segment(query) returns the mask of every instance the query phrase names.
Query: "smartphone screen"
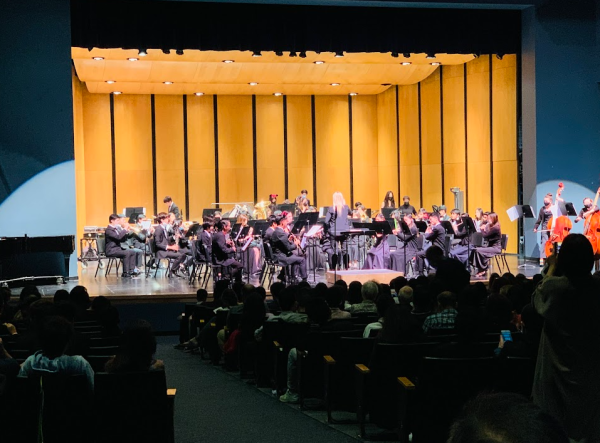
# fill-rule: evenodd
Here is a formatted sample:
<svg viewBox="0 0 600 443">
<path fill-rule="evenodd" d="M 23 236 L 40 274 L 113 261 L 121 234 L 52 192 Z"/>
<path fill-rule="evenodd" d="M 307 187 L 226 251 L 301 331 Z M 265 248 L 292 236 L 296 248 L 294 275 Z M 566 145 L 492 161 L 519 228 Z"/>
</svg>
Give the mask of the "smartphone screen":
<svg viewBox="0 0 600 443">
<path fill-rule="evenodd" d="M 512 335 L 510 331 L 508 330 L 503 330 L 502 329 L 501 334 L 505 342 L 508 341 L 512 341 Z"/>
</svg>

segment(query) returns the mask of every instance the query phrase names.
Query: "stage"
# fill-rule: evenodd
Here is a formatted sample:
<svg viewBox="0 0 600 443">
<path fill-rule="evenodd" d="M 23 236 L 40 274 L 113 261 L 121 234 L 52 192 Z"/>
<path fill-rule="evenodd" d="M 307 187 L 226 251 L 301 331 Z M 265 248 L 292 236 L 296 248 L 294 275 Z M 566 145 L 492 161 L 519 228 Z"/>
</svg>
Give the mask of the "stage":
<svg viewBox="0 0 600 443">
<path fill-rule="evenodd" d="M 78 263 L 78 280 L 71 280 L 61 285 L 44 285 L 38 287 L 43 296 L 53 296 L 58 289 L 70 290 L 77 285 L 84 285 L 92 297 L 102 295 L 110 298 L 115 303 L 157 303 L 190 302 L 195 300 L 195 294 L 200 285 L 197 281 L 189 286 L 188 280 L 183 278 L 167 278 L 165 269 L 159 269 L 155 278 L 153 269 L 148 278 L 143 275 L 134 279 L 123 279 L 117 276 L 113 270 L 110 275 L 105 276 L 102 269 L 98 272 L 98 276 L 94 277 L 96 270 L 97 262 L 90 262 L 87 268 L 83 268 Z M 523 263 L 516 255 L 507 255 L 507 260 L 511 273 L 515 274 L 522 273 L 529 278 L 542 271 L 535 261 L 527 261 L 528 267 L 524 269 L 517 268 Z M 321 282 L 328 284 L 325 270 L 321 270 L 314 273 L 310 271 L 308 281 L 313 286 Z M 212 279 L 209 280 L 206 288 L 210 295 L 213 291 Z M 493 261 L 488 275 L 493 272 L 498 272 L 495 261 Z M 11 289 L 13 296 L 18 296 L 21 290 L 19 287 Z M 254 285 L 259 285 L 259 278 L 254 278 L 249 281 Z M 472 279 L 472 282 L 481 281 L 487 284 L 488 278 L 483 279 Z M 346 275 L 344 280 L 348 281 L 347 274 L 353 271 L 342 271 Z M 396 275 L 390 274 L 390 279 Z M 357 271 L 358 276 L 362 271 Z M 502 272 L 507 272 L 505 268 Z"/>
</svg>

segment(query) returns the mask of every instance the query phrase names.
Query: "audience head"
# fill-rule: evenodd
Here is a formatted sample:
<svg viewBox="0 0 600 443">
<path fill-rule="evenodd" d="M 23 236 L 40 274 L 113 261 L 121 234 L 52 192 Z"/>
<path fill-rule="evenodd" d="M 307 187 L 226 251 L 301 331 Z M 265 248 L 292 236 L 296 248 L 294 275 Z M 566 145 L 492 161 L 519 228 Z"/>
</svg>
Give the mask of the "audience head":
<svg viewBox="0 0 600 443">
<path fill-rule="evenodd" d="M 390 294 L 383 293 L 378 296 L 376 302 L 377 313 L 380 318 L 384 318 L 385 314 L 389 307 L 390 307 L 396 304 L 393 298 Z"/>
<path fill-rule="evenodd" d="M 522 442 L 535 443 L 568 443 L 569 439 L 559 422 L 526 398 L 520 395 L 512 393 L 495 393 L 493 394 L 481 394 L 469 402 L 465 407 L 461 417 L 451 427 L 448 443 L 473 443 L 477 442 L 498 443 L 518 443 Z"/>
<path fill-rule="evenodd" d="M 506 296 L 498 294 L 492 294 L 487 299 L 485 306 L 486 315 L 491 322 L 493 326 L 498 328 L 498 330 L 507 328 L 512 319 L 512 307 L 510 301 Z"/>
<path fill-rule="evenodd" d="M 70 293 L 69 296 L 70 301 L 80 310 L 87 310 L 90 305 L 90 299 L 89 294 L 86 287 L 79 285 L 73 288 Z"/>
<path fill-rule="evenodd" d="M 417 341 L 422 335 L 422 330 L 410 311 L 398 305 L 392 304 L 386 311 L 384 316 L 383 325 L 380 336 L 381 341 L 385 343 L 395 343 Z"/>
<path fill-rule="evenodd" d="M 390 286 L 392 286 L 397 295 L 399 293 L 400 289 L 408 284 L 408 282 L 406 278 L 402 276 L 403 277 L 398 277 L 394 279 L 390 282 Z"/>
<path fill-rule="evenodd" d="M 590 241 L 584 236 L 580 234 L 570 234 L 564 239 L 557 257 L 557 268 L 558 274 L 567 277 L 573 283 L 588 277 L 593 268 L 594 260 L 594 253 Z"/>
<path fill-rule="evenodd" d="M 111 307 L 111 303 L 109 299 L 107 297 L 103 296 L 97 296 L 99 297 L 95 297 L 91 303 L 91 310 L 97 312 L 97 311 L 101 311 L 107 309 Z"/>
<path fill-rule="evenodd" d="M 278 297 L 279 305 L 282 311 L 293 311 L 296 306 L 296 291 L 293 287 L 283 288 Z"/>
<path fill-rule="evenodd" d="M 208 293 L 206 289 L 201 288 L 197 290 L 196 294 L 196 298 L 197 302 L 206 302 L 206 301 L 208 297 Z"/>
<path fill-rule="evenodd" d="M 398 303 L 401 305 L 411 305 L 409 304 L 413 302 L 413 296 L 414 292 L 412 288 L 409 286 L 403 286 L 398 293 Z"/>
<path fill-rule="evenodd" d="M 243 331 L 252 333 L 264 323 L 266 312 L 264 301 L 258 293 L 253 292 L 247 296 L 244 302 L 242 317 L 240 321 L 241 329 Z"/>
<path fill-rule="evenodd" d="M 226 280 L 218 280 L 215 284 L 214 293 L 213 295 L 215 300 L 220 300 L 223 293 L 229 286 L 229 282 Z"/>
<path fill-rule="evenodd" d="M 19 299 L 21 303 L 33 297 L 36 300 L 41 299 L 42 297 L 38 289 L 35 285 L 27 285 L 25 286 L 24 286 L 20 293 Z"/>
<path fill-rule="evenodd" d="M 319 297 L 324 298 L 326 297 L 326 293 L 328 290 L 328 288 L 326 284 L 322 282 L 319 282 L 313 289 L 314 294 Z"/>
<path fill-rule="evenodd" d="M 362 294 L 361 296 L 362 288 L 362 283 L 358 281 L 354 281 L 349 284 L 348 291 L 347 300 L 349 304 L 356 304 L 361 303 L 362 299 Z"/>
<path fill-rule="evenodd" d="M 39 338 L 43 354 L 50 359 L 54 359 L 63 355 L 71 338 L 73 333 L 72 324 L 68 322 L 65 318 L 57 315 L 52 315 L 45 318 L 42 324 L 41 333 Z"/>
<path fill-rule="evenodd" d="M 344 295 L 343 290 L 340 286 L 335 286 L 328 288 L 325 294 L 325 300 L 331 309 L 342 308 L 343 296 Z"/>
<path fill-rule="evenodd" d="M 456 295 L 449 291 L 445 291 L 438 294 L 437 298 L 438 306 L 438 310 L 441 311 L 448 309 L 455 308 L 456 304 Z"/>
<path fill-rule="evenodd" d="M 361 288 L 361 293 L 363 300 L 369 300 L 374 301 L 377 297 L 379 290 L 377 283 L 373 281 L 367 281 Z"/>
<path fill-rule="evenodd" d="M 430 264 L 435 268 L 437 268 L 439 264 L 444 258 L 444 253 L 442 249 L 439 247 L 434 245 L 429 247 L 426 251 L 426 257 Z"/>
<path fill-rule="evenodd" d="M 270 289 L 273 299 L 277 299 L 278 301 L 279 296 L 281 293 L 285 288 L 285 284 L 281 282 L 275 282 L 271 285 Z"/>
<path fill-rule="evenodd" d="M 68 291 L 64 289 L 60 289 L 55 292 L 53 299 L 54 303 L 68 302 L 70 298 L 70 295 Z"/>
<path fill-rule="evenodd" d="M 317 324 L 322 326 L 328 322 L 331 317 L 331 311 L 325 300 L 321 298 L 311 298 L 306 305 L 306 313 L 310 322 Z"/>
<path fill-rule="evenodd" d="M 334 284 L 335 285 L 342 287 L 346 292 L 348 288 L 348 283 L 347 285 L 346 281 L 339 279 L 341 280 L 337 280 Z"/>
<path fill-rule="evenodd" d="M 224 307 L 232 307 L 237 305 L 238 304 L 238 300 L 237 296 L 233 290 L 229 288 L 226 288 L 222 293 L 221 298 L 220 296 L 221 304 Z"/>
<path fill-rule="evenodd" d="M 144 371 L 149 369 L 152 363 L 153 357 L 156 351 L 156 341 L 150 323 L 145 320 L 133 320 L 128 322 L 123 331 L 121 345 L 114 359 L 107 364 L 107 369 L 113 372 L 140 371 Z"/>
<path fill-rule="evenodd" d="M 419 285 L 414 288 L 413 293 L 413 311 L 416 313 L 424 313 L 431 312 L 432 308 L 432 300 L 429 292 L 425 286 Z"/>
</svg>

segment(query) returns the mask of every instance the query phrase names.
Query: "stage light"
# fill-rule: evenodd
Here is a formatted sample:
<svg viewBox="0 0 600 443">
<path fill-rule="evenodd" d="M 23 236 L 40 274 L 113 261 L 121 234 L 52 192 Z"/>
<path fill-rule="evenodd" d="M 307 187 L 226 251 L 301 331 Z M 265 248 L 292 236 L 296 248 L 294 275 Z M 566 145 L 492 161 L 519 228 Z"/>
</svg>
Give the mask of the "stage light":
<svg viewBox="0 0 600 443">
<path fill-rule="evenodd" d="M 280 92 L 276 92 L 272 95 L 277 96 L 281 96 L 284 95 Z"/>
<path fill-rule="evenodd" d="M 283 56 L 283 52 L 281 51 L 275 51 L 275 55 L 278 56 Z"/>
<path fill-rule="evenodd" d="M 433 53 L 427 53 L 426 55 L 426 59 L 435 59 L 436 57 L 437 56 Z"/>
<path fill-rule="evenodd" d="M 340 83 L 331 83 L 331 86 L 340 86 Z"/>
<path fill-rule="evenodd" d="M 289 57 L 296 57 L 297 55 L 297 53 L 295 51 L 291 51 L 289 55 Z"/>
<path fill-rule="evenodd" d="M 502 60 L 504 55 L 505 54 L 499 53 L 497 55 L 496 53 L 496 57 L 498 60 Z"/>
<path fill-rule="evenodd" d="M 474 58 L 476 59 L 480 57 L 480 54 L 476 53 L 473 53 Z"/>
<path fill-rule="evenodd" d="M 169 53 L 170 55 L 171 50 L 169 49 L 162 49 L 162 51 L 163 53 L 168 55 Z"/>
<path fill-rule="evenodd" d="M 105 81 L 107 84 L 113 84 L 116 82 L 113 80 L 109 80 Z"/>
<path fill-rule="evenodd" d="M 104 60 L 104 57 L 93 57 L 92 59 L 96 61 L 100 61 Z"/>
<path fill-rule="evenodd" d="M 115 91 L 111 93 L 114 95 L 119 95 L 123 93 L 120 91 Z"/>
<path fill-rule="evenodd" d="M 356 96 L 359 94 L 355 92 L 350 92 L 349 95 L 352 96 Z"/>
<path fill-rule="evenodd" d="M 138 61 L 138 58 L 128 58 L 128 61 L 134 62 Z"/>
<path fill-rule="evenodd" d="M 258 85 L 258 82 L 250 82 L 249 84 L 250 86 L 254 86 Z"/>
<path fill-rule="evenodd" d="M 344 52 L 342 51 L 338 51 L 335 53 L 335 57 L 340 58 L 340 57 L 344 57 Z"/>
<path fill-rule="evenodd" d="M 260 57 L 262 56 L 261 51 L 253 51 L 252 57 Z"/>
<path fill-rule="evenodd" d="M 140 49 L 138 53 L 138 56 L 143 57 L 148 55 L 146 49 Z"/>
<path fill-rule="evenodd" d="M 407 66 L 412 64 L 412 62 L 402 62 L 401 65 L 403 66 Z"/>
<path fill-rule="evenodd" d="M 229 64 L 234 63 L 234 60 L 223 60 L 223 63 Z"/>
<path fill-rule="evenodd" d="M 403 53 L 403 57 L 406 58 L 410 58 L 411 54 L 409 53 Z"/>
<path fill-rule="evenodd" d="M 391 56 L 395 58 L 398 58 L 399 56 L 400 55 L 396 52 L 391 52 Z"/>
<path fill-rule="evenodd" d="M 194 95 L 198 96 L 202 96 L 205 94 L 202 92 L 195 92 Z"/>
<path fill-rule="evenodd" d="M 434 66 L 438 66 L 442 64 L 439 62 L 431 62 L 430 65 Z"/>
<path fill-rule="evenodd" d="M 177 49 L 176 52 L 176 54 L 180 56 L 184 55 L 184 50 L 182 49 Z"/>
<path fill-rule="evenodd" d="M 307 56 L 305 51 L 301 51 L 299 54 L 299 57 L 302 58 L 306 58 L 306 56 Z"/>
<path fill-rule="evenodd" d="M 163 84 L 167 85 L 171 85 L 174 83 L 171 81 L 164 81 Z"/>
<path fill-rule="evenodd" d="M 313 63 L 317 65 L 321 65 L 325 63 L 326 62 L 322 61 L 318 60 L 320 61 L 314 61 Z"/>
</svg>

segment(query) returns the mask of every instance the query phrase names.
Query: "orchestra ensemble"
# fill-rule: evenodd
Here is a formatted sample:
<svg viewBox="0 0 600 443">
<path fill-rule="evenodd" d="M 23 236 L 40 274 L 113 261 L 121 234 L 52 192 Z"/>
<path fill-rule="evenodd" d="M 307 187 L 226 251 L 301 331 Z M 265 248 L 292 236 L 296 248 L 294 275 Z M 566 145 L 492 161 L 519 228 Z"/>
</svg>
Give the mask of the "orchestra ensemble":
<svg viewBox="0 0 600 443">
<path fill-rule="evenodd" d="M 411 205 L 409 196 L 404 196 L 398 207 L 392 191 L 387 192 L 379 209 L 373 213 L 358 201 L 351 209 L 340 192 L 334 193 L 331 206 L 318 209 L 310 204 L 306 189 L 291 203 L 287 200 L 279 206 L 276 194 L 270 194 L 269 200 L 257 203 L 252 211 L 245 205 L 237 205 L 227 214 L 216 210 L 204 216 L 202 222 L 183 222 L 179 209 L 169 196 L 165 198 L 166 211 L 158 214 L 149 222 L 143 214 L 136 214 L 133 221 L 121 214 L 111 214 L 105 233 L 105 256 L 122 258 L 123 267 L 122 278 L 141 276 L 140 268 L 146 266 L 146 275 L 164 259 L 169 261 L 168 276 L 192 278 L 191 268 L 197 263 L 209 263 L 224 276 L 237 280 L 263 277 L 267 263 L 273 263 L 282 269 L 277 278 L 286 281 L 306 280 L 315 271 L 358 269 L 391 269 L 409 277 L 423 276 L 430 268 L 425 251 L 431 247 L 441 248 L 444 256 L 458 260 L 477 278 L 483 278 L 488 271 L 490 259 L 502 253 L 506 246 L 506 237 L 502 232 L 497 213 L 477 209 L 473 217 L 454 208 L 447 214 L 447 206 L 433 206 L 433 210 L 417 209 Z M 541 263 L 568 234 L 572 226 L 570 218 L 560 213 L 561 193 L 564 188 L 561 182 L 554 201 L 550 193 L 545 198 L 533 231 L 541 233 Z M 596 205 L 598 193 L 595 200 L 587 197 L 575 223 L 585 219 L 584 233 L 594 245 L 600 242 L 600 234 L 595 237 L 596 229 L 600 233 L 600 214 Z"/>
</svg>

